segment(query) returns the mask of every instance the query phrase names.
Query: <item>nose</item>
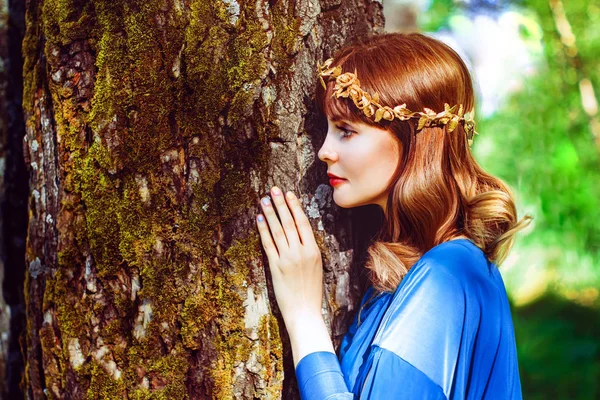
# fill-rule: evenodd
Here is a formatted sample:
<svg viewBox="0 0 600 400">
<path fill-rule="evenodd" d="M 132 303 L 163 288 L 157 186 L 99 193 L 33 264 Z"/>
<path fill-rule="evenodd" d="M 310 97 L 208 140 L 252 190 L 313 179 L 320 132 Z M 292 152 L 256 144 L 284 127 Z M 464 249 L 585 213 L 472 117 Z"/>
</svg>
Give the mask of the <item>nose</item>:
<svg viewBox="0 0 600 400">
<path fill-rule="evenodd" d="M 327 135 L 323 144 L 319 150 L 318 153 L 318 157 L 321 161 L 326 162 L 328 162 L 325 160 L 333 161 L 337 161 L 338 157 L 338 156 L 337 152 L 332 149 L 330 137 L 331 135 L 327 134 Z"/>
</svg>

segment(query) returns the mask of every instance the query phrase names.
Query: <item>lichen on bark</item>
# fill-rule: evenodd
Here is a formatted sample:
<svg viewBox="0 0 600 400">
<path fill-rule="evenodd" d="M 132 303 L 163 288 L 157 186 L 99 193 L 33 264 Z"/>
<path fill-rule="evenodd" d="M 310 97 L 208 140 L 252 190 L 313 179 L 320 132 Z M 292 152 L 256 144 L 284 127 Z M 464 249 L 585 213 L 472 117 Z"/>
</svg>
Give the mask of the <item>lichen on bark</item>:
<svg viewBox="0 0 600 400">
<path fill-rule="evenodd" d="M 116 1 L 41 0 L 28 2 L 27 34 L 23 47 L 25 54 L 25 106 L 28 129 L 25 141 L 31 174 L 31 206 L 27 262 L 35 266 L 27 276 L 29 327 L 29 351 L 27 381 L 32 398 L 71 396 L 75 398 L 273 398 L 284 394 L 284 365 L 291 358 L 280 333 L 281 322 L 272 312 L 261 247 L 254 222 L 259 197 L 275 175 L 285 171 L 284 179 L 297 183 L 295 158 L 289 158 L 278 173 L 272 165 L 281 143 L 293 155 L 295 136 L 304 131 L 297 124 L 304 117 L 289 110 L 304 112 L 305 89 L 296 82 L 319 57 L 318 2 L 257 2 L 152 0 Z M 288 367 L 286 383 L 293 382 L 293 371 Z M 343 15 L 355 15 L 353 8 L 343 8 Z M 296 123 L 297 133 L 287 130 Z"/>
</svg>

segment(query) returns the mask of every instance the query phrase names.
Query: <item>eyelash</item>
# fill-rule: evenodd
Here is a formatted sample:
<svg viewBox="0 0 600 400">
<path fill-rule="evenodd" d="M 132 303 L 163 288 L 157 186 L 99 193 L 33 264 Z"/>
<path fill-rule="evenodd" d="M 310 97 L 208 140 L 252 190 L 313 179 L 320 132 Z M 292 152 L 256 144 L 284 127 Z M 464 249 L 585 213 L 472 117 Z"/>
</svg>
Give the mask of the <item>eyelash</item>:
<svg viewBox="0 0 600 400">
<path fill-rule="evenodd" d="M 349 139 L 347 138 L 351 137 L 354 132 L 348 130 L 341 127 L 339 127 L 337 128 L 343 132 L 345 132 L 341 135 L 342 139 Z M 348 133 L 347 137 L 346 134 L 346 133 Z"/>
</svg>

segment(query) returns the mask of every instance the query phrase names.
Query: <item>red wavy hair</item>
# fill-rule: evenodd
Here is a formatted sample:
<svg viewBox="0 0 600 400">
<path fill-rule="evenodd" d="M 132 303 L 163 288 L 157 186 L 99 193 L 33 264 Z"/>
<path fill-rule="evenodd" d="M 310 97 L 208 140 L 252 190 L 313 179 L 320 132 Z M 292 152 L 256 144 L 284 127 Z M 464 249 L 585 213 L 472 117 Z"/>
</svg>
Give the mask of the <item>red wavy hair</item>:
<svg viewBox="0 0 600 400">
<path fill-rule="evenodd" d="M 315 98 L 320 110 L 331 119 L 340 119 L 372 125 L 392 132 L 401 144 L 400 160 L 388 189 L 387 218 L 368 251 L 366 266 L 370 271 L 370 280 L 378 291 L 394 291 L 413 264 L 428 250 L 441 243 L 462 235 L 467 237 L 483 251 L 488 259 L 498 265 L 505 259 L 514 242 L 515 234 L 529 224 L 531 217 L 526 216 L 518 222 L 513 194 L 505 183 L 483 170 L 472 156 L 462 123 L 449 134 L 446 127 L 427 127 L 417 132 L 417 121 L 383 120 L 376 123 L 355 106 L 351 99 L 332 97 L 335 80 L 329 80 L 324 91 L 319 81 Z M 367 37 L 344 47 L 335 55 L 332 66 L 342 66 L 342 72 L 356 72 L 362 89 L 371 94 L 379 93 L 380 104 L 392 107 L 405 103 L 411 111 L 421 111 L 426 107 L 438 112 L 443 111 L 445 102 L 450 105 L 463 104 L 465 111 L 473 110 L 475 101 L 471 76 L 464 62 L 456 52 L 443 42 L 419 33 L 386 33 Z"/>
</svg>

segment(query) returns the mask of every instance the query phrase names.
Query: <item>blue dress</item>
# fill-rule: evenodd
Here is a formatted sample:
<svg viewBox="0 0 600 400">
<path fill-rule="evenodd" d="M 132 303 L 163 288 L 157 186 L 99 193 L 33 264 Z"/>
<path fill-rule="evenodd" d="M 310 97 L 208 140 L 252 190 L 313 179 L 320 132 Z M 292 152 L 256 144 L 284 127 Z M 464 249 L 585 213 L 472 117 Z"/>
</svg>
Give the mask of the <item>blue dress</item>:
<svg viewBox="0 0 600 400">
<path fill-rule="evenodd" d="M 400 399 L 522 399 L 513 324 L 505 286 L 496 265 L 487 260 L 482 250 L 468 239 L 455 239 L 437 245 L 424 254 L 409 271 L 394 293 L 381 293 L 372 298 L 375 293 L 372 286 L 367 290 L 361 302 L 360 323 L 357 315 L 341 343 L 338 358 L 334 353 L 321 351 L 308 354 L 298 362 L 296 372 L 301 398 L 305 400 Z"/>
</svg>

